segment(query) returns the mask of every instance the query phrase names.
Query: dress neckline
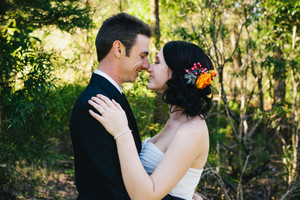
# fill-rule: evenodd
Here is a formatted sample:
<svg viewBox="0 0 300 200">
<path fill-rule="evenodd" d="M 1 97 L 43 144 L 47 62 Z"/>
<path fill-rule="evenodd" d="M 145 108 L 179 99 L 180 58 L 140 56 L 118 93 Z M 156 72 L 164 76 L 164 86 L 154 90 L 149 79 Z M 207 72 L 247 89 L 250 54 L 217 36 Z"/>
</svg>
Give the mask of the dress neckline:
<svg viewBox="0 0 300 200">
<path fill-rule="evenodd" d="M 163 155 L 165 155 L 165 153 L 160 150 L 155 144 L 149 141 L 151 138 L 149 137 L 145 139 L 145 141 L 146 143 L 151 145 L 158 151 Z M 192 168 L 190 167 L 189 169 L 193 171 L 200 172 L 204 171 L 203 170 L 203 167 L 202 169 Z"/>
</svg>

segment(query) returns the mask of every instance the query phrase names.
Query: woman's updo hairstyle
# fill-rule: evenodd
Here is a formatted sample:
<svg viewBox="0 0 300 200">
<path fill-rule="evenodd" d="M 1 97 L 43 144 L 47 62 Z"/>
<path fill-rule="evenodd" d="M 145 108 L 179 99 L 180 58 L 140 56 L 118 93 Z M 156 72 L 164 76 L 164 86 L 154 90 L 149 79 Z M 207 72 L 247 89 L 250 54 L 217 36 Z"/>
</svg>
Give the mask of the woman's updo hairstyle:
<svg viewBox="0 0 300 200">
<path fill-rule="evenodd" d="M 196 63 L 200 62 L 202 66 L 208 70 L 213 70 L 214 68 L 212 63 L 208 56 L 206 55 L 200 47 L 192 43 L 181 41 L 172 41 L 165 44 L 163 48 L 163 53 L 165 61 L 168 66 L 172 71 L 172 77 L 165 83 L 168 87 L 163 94 L 163 101 L 164 101 L 171 106 L 170 110 L 173 110 L 174 106 L 179 107 L 183 109 L 183 113 L 190 117 L 200 116 L 208 112 L 211 106 L 211 86 L 209 85 L 202 89 L 198 89 L 195 85 L 190 84 L 186 84 L 187 80 L 184 77 L 186 69 L 190 69 Z"/>
</svg>

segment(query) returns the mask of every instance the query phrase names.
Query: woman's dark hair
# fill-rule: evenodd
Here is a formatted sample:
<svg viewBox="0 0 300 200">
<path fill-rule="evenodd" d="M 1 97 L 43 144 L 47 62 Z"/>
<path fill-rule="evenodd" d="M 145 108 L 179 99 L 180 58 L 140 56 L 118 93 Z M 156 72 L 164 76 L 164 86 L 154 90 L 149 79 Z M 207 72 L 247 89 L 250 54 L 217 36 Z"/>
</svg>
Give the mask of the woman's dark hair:
<svg viewBox="0 0 300 200">
<path fill-rule="evenodd" d="M 209 85 L 202 89 L 198 89 L 195 85 L 185 83 L 188 81 L 184 77 L 186 69 L 190 69 L 196 63 L 200 62 L 202 66 L 208 70 L 213 70 L 214 68 L 212 63 L 208 56 L 206 55 L 200 47 L 192 43 L 181 41 L 172 41 L 165 44 L 163 48 L 163 53 L 165 61 L 168 66 L 172 71 L 172 77 L 165 83 L 168 87 L 163 94 L 163 101 L 172 106 L 171 107 L 170 110 L 175 106 L 179 107 L 183 109 L 183 114 L 185 114 L 189 117 L 202 116 L 200 115 L 207 113 L 211 106 L 211 86 Z"/>
<path fill-rule="evenodd" d="M 125 46 L 126 50 L 126 56 L 130 56 L 130 51 L 136 40 L 137 34 L 141 34 L 151 38 L 152 32 L 151 27 L 142 21 L 135 17 L 123 12 L 106 19 L 103 23 L 101 27 L 98 32 L 95 43 L 96 45 L 98 59 L 99 63 L 108 53 L 111 49 L 114 41 L 118 40 Z"/>
</svg>

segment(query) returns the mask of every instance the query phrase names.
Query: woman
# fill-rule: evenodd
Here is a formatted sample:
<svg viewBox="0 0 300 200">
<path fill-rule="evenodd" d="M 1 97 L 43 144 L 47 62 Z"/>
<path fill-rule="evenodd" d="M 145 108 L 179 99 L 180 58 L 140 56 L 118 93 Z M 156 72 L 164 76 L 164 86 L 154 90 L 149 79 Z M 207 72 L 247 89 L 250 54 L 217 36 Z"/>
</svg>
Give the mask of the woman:
<svg viewBox="0 0 300 200">
<path fill-rule="evenodd" d="M 142 145 L 142 150 L 139 156 L 135 147 L 134 141 L 127 124 L 126 116 L 120 105 L 113 100 L 111 102 L 106 96 L 99 95 L 88 102 L 102 115 L 97 114 L 90 109 L 90 114 L 102 124 L 115 139 L 116 141 L 122 174 L 125 186 L 131 199 L 161 199 L 169 193 L 174 196 L 184 199 L 192 199 L 194 190 L 198 183 L 208 156 L 209 148 L 209 138 L 208 129 L 203 114 L 209 110 L 211 103 L 211 89 L 210 82 L 213 76 L 215 76 L 212 63 L 208 57 L 197 45 L 191 43 L 180 41 L 173 41 L 167 43 L 157 55 L 155 63 L 149 67 L 150 78 L 148 86 L 149 89 L 163 93 L 163 101 L 169 105 L 170 111 L 170 116 L 163 130 L 152 138 L 147 138 Z"/>
</svg>

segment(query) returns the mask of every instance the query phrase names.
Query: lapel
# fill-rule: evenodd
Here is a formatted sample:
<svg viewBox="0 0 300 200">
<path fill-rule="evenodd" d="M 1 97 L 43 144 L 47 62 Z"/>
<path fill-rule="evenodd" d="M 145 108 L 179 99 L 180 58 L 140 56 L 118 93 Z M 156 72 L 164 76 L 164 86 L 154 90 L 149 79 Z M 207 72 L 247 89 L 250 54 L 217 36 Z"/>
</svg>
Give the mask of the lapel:
<svg viewBox="0 0 300 200">
<path fill-rule="evenodd" d="M 125 95 L 123 94 L 121 95 L 120 95 L 123 100 L 124 101 L 119 101 L 124 103 L 124 107 L 121 103 L 122 108 L 126 108 L 123 110 L 125 110 L 128 115 L 127 114 L 128 120 L 132 122 L 131 124 L 134 125 L 130 128 L 132 128 L 133 132 L 134 139 L 137 147 L 138 152 L 140 153 L 141 147 L 141 141 L 138 129 L 136 122 L 136 120 L 133 114 L 130 106 Z"/>
<path fill-rule="evenodd" d="M 109 98 L 114 100 L 119 103 L 126 113 L 128 119 L 128 123 L 129 127 L 132 131 L 138 152 L 140 152 L 141 148 L 141 141 L 136 122 L 135 118 L 133 114 L 130 106 L 124 94 L 122 95 L 116 87 L 112 84 L 105 78 L 97 74 L 93 73 L 92 77 L 90 82 L 95 84 L 105 91 L 104 95 L 105 95 Z"/>
</svg>

